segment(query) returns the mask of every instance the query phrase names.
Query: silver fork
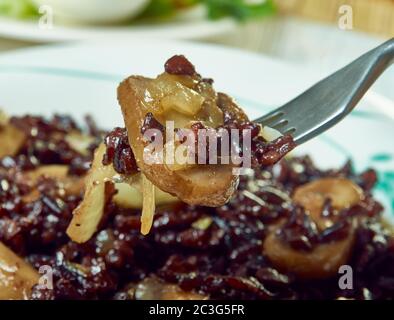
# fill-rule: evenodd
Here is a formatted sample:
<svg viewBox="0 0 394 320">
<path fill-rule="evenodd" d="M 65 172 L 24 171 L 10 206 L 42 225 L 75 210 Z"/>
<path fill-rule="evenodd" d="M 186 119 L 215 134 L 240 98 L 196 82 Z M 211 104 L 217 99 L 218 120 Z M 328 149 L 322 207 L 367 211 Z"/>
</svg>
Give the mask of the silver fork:
<svg viewBox="0 0 394 320">
<path fill-rule="evenodd" d="M 311 139 L 335 125 L 351 112 L 370 87 L 377 79 L 394 61 L 394 37 L 392 39 L 365 54 L 345 67 L 319 82 L 315 85 L 291 101 L 260 118 L 253 121 L 277 130 L 283 134 L 291 134 L 297 144 L 301 144 Z"/>
</svg>

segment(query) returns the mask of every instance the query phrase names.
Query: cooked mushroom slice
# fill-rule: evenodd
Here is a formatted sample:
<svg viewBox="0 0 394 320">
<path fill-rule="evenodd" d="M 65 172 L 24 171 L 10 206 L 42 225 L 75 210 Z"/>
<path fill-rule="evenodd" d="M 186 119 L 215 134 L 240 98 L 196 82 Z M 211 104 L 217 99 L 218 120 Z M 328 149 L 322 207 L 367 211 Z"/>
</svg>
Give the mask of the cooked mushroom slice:
<svg viewBox="0 0 394 320">
<path fill-rule="evenodd" d="M 26 138 L 25 134 L 19 130 L 10 123 L 9 124 L 8 118 L 0 108 L 0 158 L 7 156 L 13 156 L 19 151 L 23 144 Z"/>
<path fill-rule="evenodd" d="M 361 188 L 348 179 L 342 178 L 323 178 L 298 187 L 295 191 L 293 197 L 294 202 L 305 208 L 321 230 L 331 226 L 333 217 L 323 217 L 321 214 L 325 203 L 327 199 L 331 200 L 331 205 L 333 209 L 338 210 L 348 208 L 360 202 L 364 197 L 363 192 Z"/>
<path fill-rule="evenodd" d="M 140 209 L 143 207 L 143 195 L 141 185 L 141 178 L 136 177 L 136 183 L 131 184 L 125 183 L 118 183 L 115 185 L 117 192 L 113 199 L 113 200 L 118 206 L 123 208 Z M 179 199 L 168 194 L 155 187 L 155 192 L 154 190 L 155 198 L 155 203 L 157 206 L 179 202 Z"/>
<path fill-rule="evenodd" d="M 187 292 L 183 290 L 178 286 L 174 284 L 166 283 L 158 278 L 150 277 L 146 278 L 135 286 L 132 290 L 135 290 L 133 295 L 136 300 L 206 300 L 208 297 L 195 293 L 191 292 Z"/>
<path fill-rule="evenodd" d="M 125 208 L 142 209 L 141 220 L 141 233 L 145 235 L 148 234 L 152 226 L 154 214 L 156 206 L 179 202 L 178 198 L 174 197 L 169 194 L 162 191 L 156 187 L 141 173 L 137 173 L 133 178 L 133 183 L 116 183 L 115 187 L 117 191 L 116 195 L 113 197 L 113 201 L 119 206 Z"/>
<path fill-rule="evenodd" d="M 33 286 L 38 283 L 39 275 L 32 267 L 3 244 L 0 241 L 0 300 L 11 299 L 16 299 L 18 300 L 27 299 Z"/>
<path fill-rule="evenodd" d="M 216 128 L 222 125 L 224 120 L 223 112 L 218 105 L 218 99 L 210 84 L 204 81 L 195 73 L 188 72 L 187 74 L 175 74 L 164 73 L 155 79 L 133 76 L 123 81 L 118 88 L 118 97 L 122 110 L 131 146 L 138 166 L 148 179 L 160 189 L 177 197 L 186 203 L 216 207 L 226 203 L 235 190 L 238 182 L 238 177 L 233 174 L 233 167 L 229 165 L 220 165 L 186 166 L 181 171 L 178 165 L 162 163 L 149 164 L 144 161 L 144 150 L 147 145 L 143 135 L 147 115 L 152 114 L 155 120 L 153 128 L 165 130 L 163 126 L 168 121 L 174 121 L 174 128 L 187 128 L 197 121 L 210 128 Z M 248 118 L 233 102 L 227 105 L 242 121 Z M 166 68 L 178 72 L 177 68 Z"/>
<path fill-rule="evenodd" d="M 0 108 L 0 127 L 2 127 L 8 124 L 9 120 L 9 116 L 8 116 L 5 111 Z"/>
<path fill-rule="evenodd" d="M 94 137 L 77 131 L 73 131 L 68 134 L 65 137 L 66 142 L 76 151 L 83 155 L 88 155 L 89 153 L 89 148 L 92 143 L 94 143 L 95 139 Z"/>
<path fill-rule="evenodd" d="M 66 178 L 68 173 L 69 167 L 66 165 L 45 165 L 37 168 L 33 170 L 25 172 L 25 177 L 29 179 L 30 179 L 33 184 L 37 184 L 36 183 L 40 177 L 45 176 L 58 180 L 62 180 Z"/>
<path fill-rule="evenodd" d="M 22 173 L 21 178 L 26 180 L 33 188 L 35 187 L 38 181 L 42 177 L 46 177 L 51 178 L 55 180 L 62 185 L 62 187 L 67 195 L 79 195 L 83 191 L 84 185 L 84 181 L 83 177 L 77 177 L 68 175 L 69 167 L 65 165 L 45 165 L 37 168 L 33 170 Z M 32 192 L 24 196 L 24 201 L 29 202 L 33 201 L 39 197 L 39 193 L 38 189 L 34 189 Z"/>
<path fill-rule="evenodd" d="M 323 279 L 337 274 L 340 266 L 347 263 L 354 243 L 354 231 L 352 228 L 349 234 L 345 239 L 329 243 L 318 244 L 312 251 L 308 252 L 293 249 L 285 243 L 280 240 L 275 232 L 270 233 L 264 241 L 263 252 L 277 268 L 285 272 L 293 273 L 301 278 L 308 279 Z"/>
<path fill-rule="evenodd" d="M 179 201 L 178 199 L 168 194 L 163 192 L 157 188 L 147 179 L 140 172 L 134 184 L 121 183 L 115 185 L 117 192 L 113 199 L 114 203 L 123 208 L 142 209 L 141 218 L 141 233 L 145 235 L 149 233 L 153 222 L 153 217 L 156 205 L 168 204 Z"/>
<path fill-rule="evenodd" d="M 355 239 L 355 229 L 356 221 L 352 221 L 349 226 L 347 235 L 343 238 L 323 243 L 318 243 L 309 251 L 296 250 L 283 241 L 278 235 L 278 230 L 283 227 L 283 220 L 272 231 L 266 238 L 263 245 L 263 251 L 275 266 L 284 271 L 293 273 L 302 278 L 313 278 L 317 279 L 329 277 L 336 274 L 340 266 L 348 262 Z M 317 226 L 320 232 L 323 232 L 334 225 L 338 218 L 336 215 L 325 217 L 321 215 L 326 199 L 330 199 L 334 209 L 339 210 L 347 208 L 357 204 L 363 199 L 363 194 L 360 188 L 349 180 L 342 178 L 324 178 L 299 187 L 295 191 L 293 197 L 294 201 L 305 208 L 307 213 L 312 220 Z"/>
</svg>

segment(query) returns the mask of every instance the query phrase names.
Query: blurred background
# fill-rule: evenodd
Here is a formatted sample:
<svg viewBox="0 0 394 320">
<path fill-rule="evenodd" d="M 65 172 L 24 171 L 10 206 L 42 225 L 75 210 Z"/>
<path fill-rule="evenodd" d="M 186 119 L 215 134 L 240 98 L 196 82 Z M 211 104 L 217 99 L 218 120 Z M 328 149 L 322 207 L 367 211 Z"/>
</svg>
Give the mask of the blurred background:
<svg viewBox="0 0 394 320">
<path fill-rule="evenodd" d="M 200 41 L 224 45 L 260 53 L 278 59 L 283 59 L 302 66 L 307 69 L 312 68 L 323 75 L 336 69 L 378 44 L 394 36 L 394 0 L 207 0 L 23 0 L 0 0 L 0 53 L 12 49 L 29 47 L 44 43 L 89 40 L 105 37 L 120 38 L 124 41 L 131 41 L 135 37 L 154 37 Z M 382 90 L 394 100 L 394 93 L 390 86 L 394 80 L 378 84 L 378 90 Z"/>
</svg>

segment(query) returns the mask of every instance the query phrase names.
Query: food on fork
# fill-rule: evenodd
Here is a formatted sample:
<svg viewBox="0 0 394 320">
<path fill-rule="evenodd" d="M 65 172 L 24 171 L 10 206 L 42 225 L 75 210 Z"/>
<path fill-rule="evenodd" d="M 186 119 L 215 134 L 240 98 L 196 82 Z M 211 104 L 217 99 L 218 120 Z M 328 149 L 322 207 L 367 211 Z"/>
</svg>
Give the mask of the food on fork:
<svg viewBox="0 0 394 320">
<path fill-rule="evenodd" d="M 182 55 L 171 57 L 165 64 L 165 72 L 154 79 L 137 76 L 131 76 L 121 83 L 118 90 L 118 97 L 124 117 L 130 144 L 138 168 L 147 179 L 160 189 L 177 197 L 188 204 L 216 207 L 225 204 L 235 192 L 239 178 L 234 172 L 234 168 L 241 165 L 228 162 L 224 165 L 220 162 L 223 150 L 216 150 L 219 154 L 211 162 L 212 140 L 201 146 L 201 140 L 205 143 L 207 138 L 200 139 L 199 132 L 214 132 L 214 142 L 223 147 L 222 132 L 229 134 L 236 130 L 242 133 L 244 129 L 250 131 L 250 149 L 246 150 L 250 155 L 255 165 L 271 165 L 278 161 L 295 146 L 290 136 L 279 137 L 272 142 L 266 141 L 261 134 L 261 127 L 249 121 L 246 115 L 229 96 L 222 93 L 216 93 L 212 84 L 214 80 L 204 78 L 196 72 L 194 65 Z M 149 163 L 146 159 L 147 147 L 159 134 L 162 143 L 159 151 L 163 161 Z M 190 152 L 190 144 L 183 149 L 187 155 L 186 163 L 180 163 L 173 149 L 184 146 L 182 139 L 188 140 L 191 136 L 183 133 L 184 129 L 190 129 L 193 149 Z M 173 134 L 181 136 L 179 141 L 164 142 L 164 136 Z M 147 137 L 146 133 L 151 129 L 159 133 L 152 137 Z M 172 127 L 169 131 L 165 124 L 172 122 Z M 236 147 L 242 150 L 242 141 Z M 201 152 L 206 152 L 202 159 Z"/>
<path fill-rule="evenodd" d="M 197 73 L 194 66 L 183 56 L 174 56 L 165 63 L 165 72 L 154 79 L 137 76 L 129 77 L 120 84 L 118 91 L 118 96 L 124 117 L 131 147 L 138 167 L 148 179 L 160 189 L 177 197 L 188 204 L 202 205 L 215 207 L 225 204 L 235 191 L 238 181 L 238 177 L 232 173 L 236 164 L 220 164 L 220 159 L 216 159 L 218 164 L 210 164 L 207 154 L 204 165 L 190 163 L 180 164 L 174 156 L 174 163 L 161 162 L 157 163 L 149 163 L 145 160 L 146 148 L 149 143 L 144 135 L 149 128 L 159 130 L 163 135 L 168 134 L 166 126 L 167 121 L 172 121 L 175 130 L 190 129 L 194 134 L 195 144 L 201 143 L 197 134 L 200 129 L 215 130 L 219 134 L 220 130 L 225 131 L 250 129 L 253 149 L 247 152 L 256 151 L 254 161 L 260 162 L 264 165 L 272 165 L 295 146 L 289 140 L 284 148 L 282 143 L 276 148 L 274 156 L 268 160 L 265 153 L 270 151 L 260 150 L 269 147 L 260 135 L 260 126 L 249 121 L 246 115 L 231 98 L 222 93 L 216 93 L 212 85 L 212 80 L 203 78 Z M 169 145 L 164 145 L 164 160 L 167 160 L 166 154 L 171 152 Z M 190 155 L 198 157 L 199 148 Z"/>
<path fill-rule="evenodd" d="M 118 96 L 125 122 L 126 128 L 116 128 L 106 136 L 104 143 L 100 145 L 95 154 L 93 164 L 86 178 L 86 187 L 84 199 L 74 212 L 74 217 L 68 229 L 68 234 L 74 241 L 83 242 L 89 240 L 94 233 L 103 215 L 107 201 L 116 190 L 116 185 L 121 184 L 125 195 L 122 199 L 132 196 L 131 189 L 139 189 L 142 193 L 142 203 L 141 232 L 147 235 L 152 225 L 155 205 L 180 200 L 188 204 L 215 207 L 225 204 L 235 192 L 240 177 L 233 170 L 245 164 L 241 162 L 232 163 L 235 149 L 237 155 L 249 153 L 253 165 L 272 165 L 278 161 L 295 146 L 290 136 L 283 137 L 279 134 L 270 142 L 263 138 L 264 132 L 268 137 L 272 137 L 272 130 L 250 122 L 246 115 L 231 98 L 222 93 L 216 93 L 212 86 L 213 80 L 202 78 L 196 71 L 194 65 L 183 56 L 178 55 L 171 58 L 165 64 L 165 72 L 154 79 L 137 76 L 132 76 L 123 81 L 118 88 Z M 229 140 L 233 131 L 242 134 L 242 139 L 235 143 Z M 228 161 L 222 165 L 225 150 L 216 146 L 223 146 L 227 142 Z M 250 145 L 248 149 L 242 147 L 248 137 Z M 181 150 L 182 157 L 180 162 L 177 150 Z M 206 134 L 201 141 L 201 131 Z M 243 134 L 248 129 L 249 136 Z M 153 134 L 146 136 L 151 129 Z M 217 153 L 212 155 L 215 146 Z"/>
<path fill-rule="evenodd" d="M 234 175 L 232 165 L 190 165 L 177 163 L 174 156 L 174 163 L 147 163 L 144 157 L 149 142 L 144 137 L 144 133 L 150 129 L 161 130 L 163 137 L 166 133 L 166 121 L 174 121 L 174 130 L 187 128 L 198 130 L 199 127 L 217 128 L 224 125 L 224 117 L 237 113 L 238 119 L 230 118 L 235 122 L 239 119 L 245 124 L 248 120 L 246 116 L 234 103 L 226 107 L 231 110 L 225 115 L 223 109 L 218 104 L 218 99 L 209 80 L 204 80 L 196 72 L 193 65 L 183 57 L 177 56 L 169 60 L 166 64 L 166 72 L 154 79 L 133 76 L 122 82 L 118 90 L 119 101 L 121 105 L 130 142 L 138 167 L 148 179 L 162 190 L 171 193 L 187 203 L 211 206 L 220 206 L 229 200 L 237 185 L 238 177 Z M 168 145 L 164 145 L 164 152 L 170 152 Z"/>
</svg>

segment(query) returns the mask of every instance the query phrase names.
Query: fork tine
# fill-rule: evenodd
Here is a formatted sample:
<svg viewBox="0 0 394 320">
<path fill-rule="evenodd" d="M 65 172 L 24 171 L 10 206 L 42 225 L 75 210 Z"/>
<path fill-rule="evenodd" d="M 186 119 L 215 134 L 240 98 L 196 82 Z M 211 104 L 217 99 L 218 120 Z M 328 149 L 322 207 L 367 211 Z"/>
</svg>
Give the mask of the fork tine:
<svg viewBox="0 0 394 320">
<path fill-rule="evenodd" d="M 261 117 L 254 121 L 255 122 L 259 123 L 264 126 L 264 125 L 268 125 L 267 126 L 274 121 L 283 116 L 283 112 L 281 110 L 277 109 L 269 113 L 262 117 Z"/>
<path fill-rule="evenodd" d="M 296 134 L 296 130 L 297 132 L 296 128 L 292 127 L 288 129 L 285 128 L 285 130 L 282 129 L 282 134 L 285 135 L 292 135 L 294 137 Z"/>
<path fill-rule="evenodd" d="M 277 122 L 271 123 L 269 125 L 270 127 L 278 130 L 282 128 L 287 125 L 288 125 L 289 121 L 286 119 L 282 119 L 282 118 L 276 121 Z"/>
</svg>

